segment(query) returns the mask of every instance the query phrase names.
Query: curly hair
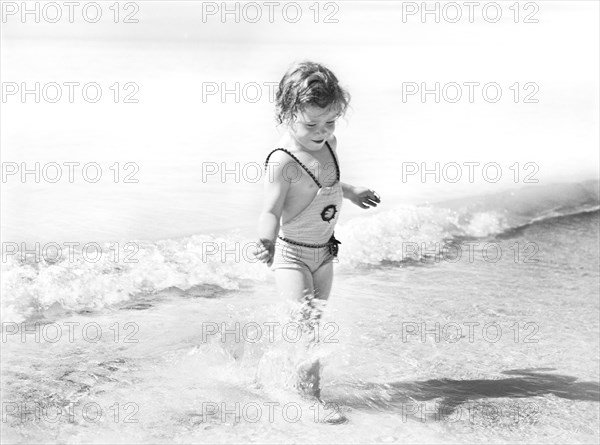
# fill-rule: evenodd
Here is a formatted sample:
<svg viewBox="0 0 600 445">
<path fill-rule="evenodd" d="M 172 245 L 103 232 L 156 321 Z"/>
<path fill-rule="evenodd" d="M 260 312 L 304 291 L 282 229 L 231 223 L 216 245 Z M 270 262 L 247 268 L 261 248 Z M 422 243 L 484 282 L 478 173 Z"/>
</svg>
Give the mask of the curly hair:
<svg viewBox="0 0 600 445">
<path fill-rule="evenodd" d="M 311 105 L 321 108 L 326 108 L 333 105 L 343 115 L 346 111 L 350 101 L 350 94 L 340 86 L 337 78 L 332 71 L 321 64 L 309 61 L 305 61 L 293 65 L 283 77 L 280 82 L 275 98 L 276 114 L 276 119 L 279 124 L 292 121 L 303 107 Z"/>
</svg>

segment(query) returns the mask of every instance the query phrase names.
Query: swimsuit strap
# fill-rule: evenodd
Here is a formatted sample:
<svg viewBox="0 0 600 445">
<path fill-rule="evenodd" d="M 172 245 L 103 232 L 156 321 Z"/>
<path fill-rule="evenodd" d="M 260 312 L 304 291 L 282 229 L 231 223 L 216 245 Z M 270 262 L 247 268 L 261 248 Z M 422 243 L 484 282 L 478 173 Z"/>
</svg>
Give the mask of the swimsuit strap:
<svg viewBox="0 0 600 445">
<path fill-rule="evenodd" d="M 336 178 L 337 178 L 336 182 L 339 182 L 340 180 L 340 171 L 338 163 L 335 155 L 328 142 L 326 140 L 326 144 L 329 150 L 334 161 L 334 162 L 336 169 Z"/>
<path fill-rule="evenodd" d="M 321 184 L 313 174 L 299 159 L 285 148 L 275 148 L 267 157 L 265 163 L 265 170 L 271 155 L 275 152 L 279 150 L 283 151 L 286 153 L 296 161 L 309 175 L 312 178 L 319 188 L 322 188 Z M 333 152 L 328 142 L 326 140 L 326 144 L 334 161 L 336 169 L 336 182 L 340 182 L 340 171 L 338 163 L 336 157 Z"/>
<path fill-rule="evenodd" d="M 276 151 L 280 150 L 285 152 L 297 162 L 310 176 L 315 182 L 319 188 L 323 188 L 319 182 L 309 169 L 295 156 L 285 148 L 277 148 L 271 152 L 267 157 L 267 158 L 265 162 L 265 168 L 266 170 L 267 166 L 270 156 Z"/>
</svg>

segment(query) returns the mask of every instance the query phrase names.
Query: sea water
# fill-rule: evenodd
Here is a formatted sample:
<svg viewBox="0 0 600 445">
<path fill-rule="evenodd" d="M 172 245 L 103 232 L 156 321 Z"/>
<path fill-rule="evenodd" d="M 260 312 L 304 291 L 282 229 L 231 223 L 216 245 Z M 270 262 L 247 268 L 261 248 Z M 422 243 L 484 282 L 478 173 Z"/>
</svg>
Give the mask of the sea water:
<svg viewBox="0 0 600 445">
<path fill-rule="evenodd" d="M 233 233 L 221 238 L 198 235 L 143 245 L 137 263 L 115 263 L 110 255 L 96 263 L 36 264 L 18 260 L 5 265 L 3 275 L 5 319 L 2 362 L 5 440 L 30 442 L 60 441 L 77 442 L 327 442 L 453 442 L 531 440 L 554 443 L 557 436 L 567 441 L 592 442 L 598 438 L 592 426 L 598 412 L 598 228 L 597 183 L 567 187 L 569 196 L 581 199 L 579 211 L 570 207 L 562 217 L 552 197 L 552 215 L 510 227 L 497 212 L 472 213 L 440 207 L 404 207 L 340 226 L 341 247 L 332 294 L 321 321 L 321 343 L 313 353 L 322 363 L 322 397 L 350 418 L 349 424 L 334 426 L 321 423 L 330 414 L 320 405 L 299 397 L 289 384 L 294 365 L 307 354 L 296 346 L 294 334 L 284 337 L 278 329 L 290 321 L 267 268 L 241 256 L 238 262 L 203 253 L 203 244 L 242 241 Z M 268 324 L 276 327 L 273 342 L 266 336 Z M 257 328 L 264 334 L 256 341 Z"/>
<path fill-rule="evenodd" d="M 342 5 L 337 23 L 316 24 L 311 20 L 266 24 L 201 22 L 201 2 L 180 3 L 173 9 L 163 2 L 147 2 L 140 10 L 140 22 L 127 27 L 102 22 L 95 24 L 8 24 L 3 25 L 2 78 L 33 90 L 35 82 L 60 84 L 63 95 L 55 104 L 28 94 L 23 104 L 19 94 L 6 97 L 1 135 L 3 161 L 19 170 L 3 179 L 2 226 L 4 240 L 18 242 L 125 242 L 135 240 L 157 241 L 236 228 L 253 237 L 263 194 L 259 169 L 270 150 L 274 149 L 282 129 L 275 126 L 272 91 L 293 61 L 314 60 L 329 65 L 352 95 L 351 108 L 336 127 L 342 181 L 375 189 L 383 198 L 387 209 L 402 204 L 419 204 L 531 185 L 588 180 L 598 178 L 598 66 L 587 54 L 598 54 L 594 2 L 581 2 L 572 10 L 552 1 L 543 6 L 544 20 L 531 26 L 515 25 L 508 14 L 492 27 L 480 19 L 469 25 L 402 23 L 402 9 L 391 3 L 365 4 L 354 2 Z M 429 89 L 454 82 L 462 87 L 462 99 L 454 103 L 431 94 L 406 96 L 405 82 Z M 502 97 L 496 102 L 485 100 L 479 88 L 471 103 L 464 82 L 495 83 L 502 89 Z M 97 83 L 103 93 L 95 104 L 83 99 L 83 84 Z M 532 103 L 522 101 L 526 81 L 540 87 Z M 344 220 L 361 215 L 361 209 L 345 206 Z M 79 82 L 71 103 L 65 82 Z M 23 170 L 36 171 L 35 162 L 40 164 L 38 177 L 31 173 L 21 182 Z M 58 163 L 62 177 L 53 182 L 57 171 L 48 164 Z M 66 163 L 75 163 L 72 180 Z M 521 94 L 515 103 L 515 81 Z M 574 32 L 556 33 L 557 26 Z"/>
<path fill-rule="evenodd" d="M 2 45 L 2 75 L 5 80 L 49 81 L 137 82 L 139 104 L 7 104 L 2 129 L 3 162 L 98 162 L 105 176 L 98 182 L 5 181 L 2 185 L 2 241 L 35 250 L 35 243 L 63 245 L 62 256 L 6 254 L 2 264 L 2 433 L 4 442 L 129 443 L 324 442 L 597 442 L 598 390 L 598 139 L 593 125 L 598 110 L 585 79 L 597 79 L 597 68 L 574 54 L 585 49 L 568 35 L 553 32 L 551 13 L 532 35 L 522 28 L 503 35 L 522 45 L 511 53 L 527 64 L 530 39 L 544 38 L 573 59 L 558 71 L 553 63 L 528 65 L 528 76 L 539 81 L 555 102 L 542 101 L 532 114 L 520 104 L 402 104 L 398 79 L 422 79 L 429 73 L 474 62 L 478 78 L 515 81 L 469 34 L 453 34 L 454 60 L 426 39 L 446 32 L 416 27 L 387 35 L 389 46 L 344 41 L 353 22 L 349 19 L 331 30 L 328 43 L 306 44 L 253 35 L 261 44 L 188 40 L 175 44 L 160 40 L 125 42 L 15 40 Z M 278 137 L 271 103 L 202 102 L 202 82 L 276 82 L 293 58 L 329 62 L 353 95 L 353 110 L 337 131 L 343 181 L 373 188 L 383 197 L 380 208 L 362 211 L 345 201 L 336 235 L 342 242 L 331 297 L 323 311 L 319 345 L 307 353 L 322 363 L 322 398 L 333 406 L 325 407 L 298 396 L 290 382 L 295 365 L 307 355 L 303 345 L 280 332 L 289 320 L 289 304 L 277 295 L 272 272 L 250 256 L 262 195 L 261 183 L 243 175 L 206 175 L 206 166 L 261 164 Z M 496 183 L 481 177 L 456 182 L 401 175 L 408 161 L 431 168 L 435 162 L 498 162 L 504 176 Z M 97 243 L 103 252 L 64 249 L 66 243 Z M 350 419 L 344 426 L 322 423 L 337 409 Z M 122 175 L 135 171 L 136 182 L 114 181 L 114 162 Z M 275 338 L 250 336 L 255 328 L 275 327 Z M 420 59 L 398 74 L 393 58 Z M 577 73 L 581 83 L 564 92 L 559 83 Z M 533 170 L 535 182 L 522 181 Z"/>
</svg>

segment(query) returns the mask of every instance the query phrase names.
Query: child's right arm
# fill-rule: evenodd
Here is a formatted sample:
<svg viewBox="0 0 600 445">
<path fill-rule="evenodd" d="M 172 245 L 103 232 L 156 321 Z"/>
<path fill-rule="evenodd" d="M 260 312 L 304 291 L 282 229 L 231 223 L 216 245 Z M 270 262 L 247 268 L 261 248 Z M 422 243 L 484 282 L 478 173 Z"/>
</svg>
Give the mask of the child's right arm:
<svg viewBox="0 0 600 445">
<path fill-rule="evenodd" d="M 259 248 L 256 255 L 259 260 L 266 263 L 270 267 L 273 261 L 275 241 L 279 232 L 281 215 L 282 215 L 284 205 L 290 186 L 290 182 L 284 173 L 287 165 L 290 163 L 290 158 L 280 151 L 277 151 L 271 156 L 264 183 L 264 202 L 258 225 L 258 233 L 260 241 Z"/>
</svg>

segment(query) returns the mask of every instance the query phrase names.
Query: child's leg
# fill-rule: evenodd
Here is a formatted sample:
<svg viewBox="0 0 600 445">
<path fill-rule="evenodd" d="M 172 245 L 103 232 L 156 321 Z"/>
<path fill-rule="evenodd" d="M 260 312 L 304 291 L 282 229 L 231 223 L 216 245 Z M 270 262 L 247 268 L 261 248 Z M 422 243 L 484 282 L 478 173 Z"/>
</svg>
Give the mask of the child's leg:
<svg viewBox="0 0 600 445">
<path fill-rule="evenodd" d="M 312 275 L 313 281 L 314 297 L 320 300 L 328 300 L 331 291 L 333 279 L 333 262 L 328 262 L 317 269 Z M 312 394 L 320 400 L 320 374 L 321 366 L 319 360 L 317 360 L 311 363 L 307 363 L 305 371 L 308 380 L 314 382 L 315 389 Z M 320 320 L 321 312 L 321 307 L 315 308 L 316 313 L 313 315 L 316 320 Z"/>
<path fill-rule="evenodd" d="M 307 267 L 298 268 L 280 269 L 275 269 L 275 276 L 278 292 L 283 298 L 289 298 L 296 302 L 302 304 L 304 310 L 314 296 L 313 275 Z M 306 361 L 300 365 L 296 372 L 298 372 L 297 381 L 298 388 L 302 393 L 316 397 L 320 397 L 319 366 L 318 360 L 317 362 Z M 307 314 L 303 309 L 294 317 L 294 321 L 302 325 L 302 334 L 304 339 L 309 341 L 313 339 L 311 321 L 315 316 L 311 314 Z"/>
<path fill-rule="evenodd" d="M 275 269 L 275 276 L 278 290 L 280 295 L 298 302 L 304 305 L 302 314 L 297 321 L 305 325 L 303 329 L 304 335 L 307 335 L 309 340 L 314 340 L 314 323 L 318 323 L 321 313 L 321 308 L 313 306 L 310 301 L 313 297 L 322 300 L 327 300 L 330 294 L 333 278 L 333 264 L 329 262 L 320 267 L 312 274 L 307 267 L 290 269 Z M 320 364 L 318 360 L 314 361 L 308 360 L 298 368 L 299 388 L 304 393 L 320 398 Z"/>
<path fill-rule="evenodd" d="M 313 294 L 314 290 L 313 283 L 313 277 L 308 268 L 279 268 L 275 270 L 275 278 L 278 292 L 282 297 L 291 299 L 293 301 L 301 302 L 306 298 L 307 294 Z"/>
<path fill-rule="evenodd" d="M 314 291 L 316 298 L 324 300 L 328 300 L 331 291 L 333 279 L 333 262 L 327 262 L 317 269 L 312 275 Z"/>
<path fill-rule="evenodd" d="M 296 264 L 294 268 L 280 268 L 275 270 L 275 276 L 278 292 L 281 297 L 300 304 L 292 310 L 296 313 L 292 314 L 293 321 L 299 323 L 302 329 L 302 339 L 306 341 L 315 340 L 313 333 L 314 324 L 319 318 L 317 310 L 312 302 L 315 292 L 313 284 L 313 276 L 307 266 L 300 266 Z M 311 346 L 310 342 L 307 346 Z"/>
<path fill-rule="evenodd" d="M 312 273 L 307 267 L 281 268 L 275 270 L 275 276 L 278 292 L 282 297 L 291 299 L 299 303 L 303 304 L 303 312 L 304 316 L 301 320 L 307 323 L 311 321 L 315 322 L 319 320 L 321 314 L 319 305 L 311 304 L 310 300 L 314 298 L 326 301 L 329 297 L 331 291 L 333 278 L 333 266 L 332 262 L 327 262 Z"/>
</svg>

